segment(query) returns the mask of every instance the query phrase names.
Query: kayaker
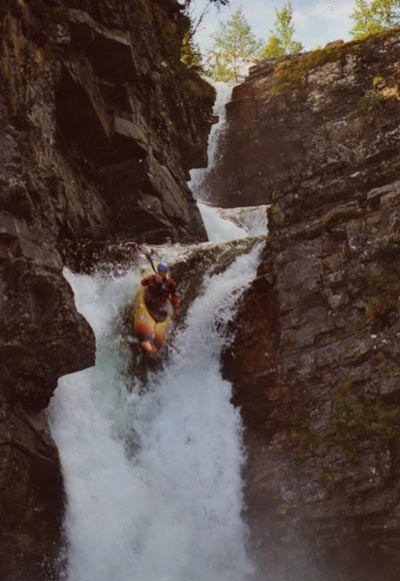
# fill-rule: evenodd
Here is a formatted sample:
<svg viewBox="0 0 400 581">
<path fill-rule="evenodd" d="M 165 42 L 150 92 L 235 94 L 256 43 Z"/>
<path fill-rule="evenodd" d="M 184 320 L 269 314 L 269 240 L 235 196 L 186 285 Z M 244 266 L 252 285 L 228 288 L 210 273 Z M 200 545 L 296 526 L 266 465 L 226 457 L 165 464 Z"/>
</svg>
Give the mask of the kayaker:
<svg viewBox="0 0 400 581">
<path fill-rule="evenodd" d="M 169 299 L 173 307 L 175 316 L 179 315 L 179 299 L 176 293 L 175 283 L 171 278 L 167 277 L 168 271 L 168 266 L 164 263 L 159 263 L 157 267 L 157 273 L 141 280 L 141 285 L 147 287 L 145 297 L 146 304 L 153 317 L 158 321 L 161 322 L 167 317 L 167 302 Z"/>
</svg>

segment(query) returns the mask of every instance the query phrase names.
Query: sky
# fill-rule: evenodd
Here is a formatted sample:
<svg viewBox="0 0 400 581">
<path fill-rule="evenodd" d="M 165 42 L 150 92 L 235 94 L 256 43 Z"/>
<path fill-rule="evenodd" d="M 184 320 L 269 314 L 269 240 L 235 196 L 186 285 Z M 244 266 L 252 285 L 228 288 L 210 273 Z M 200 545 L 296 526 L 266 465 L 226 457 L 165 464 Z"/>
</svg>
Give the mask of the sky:
<svg viewBox="0 0 400 581">
<path fill-rule="evenodd" d="M 349 31 L 352 27 L 352 23 L 349 18 L 354 6 L 354 0 L 292 0 L 293 14 L 293 23 L 295 27 L 294 40 L 299 40 L 307 50 L 313 49 L 339 39 L 350 40 Z M 242 6 L 244 14 L 256 37 L 266 41 L 274 25 L 275 17 L 274 7 L 280 9 L 288 0 L 230 0 L 230 5 L 222 8 L 218 11 L 215 7 L 211 6 L 196 35 L 196 40 L 200 45 L 202 51 L 206 51 L 213 43 L 211 35 L 217 31 L 219 21 L 228 19 L 235 10 Z M 195 0 L 198 11 L 208 4 L 207 0 Z"/>
</svg>

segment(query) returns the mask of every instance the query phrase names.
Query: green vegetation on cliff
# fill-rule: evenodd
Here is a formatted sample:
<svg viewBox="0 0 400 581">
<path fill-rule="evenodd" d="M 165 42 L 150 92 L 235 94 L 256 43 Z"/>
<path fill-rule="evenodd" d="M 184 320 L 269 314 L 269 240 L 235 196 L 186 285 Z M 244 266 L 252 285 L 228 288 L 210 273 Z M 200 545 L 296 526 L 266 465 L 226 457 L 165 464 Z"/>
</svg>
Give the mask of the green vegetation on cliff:
<svg viewBox="0 0 400 581">
<path fill-rule="evenodd" d="M 400 244 L 387 241 L 377 252 L 377 257 L 378 267 L 369 275 L 367 283 L 367 288 L 369 296 L 369 301 L 366 308 L 366 314 L 369 322 L 374 325 L 384 325 L 388 322 L 388 318 L 391 312 L 397 313 L 400 309 Z"/>
<path fill-rule="evenodd" d="M 278 91 L 290 87 L 295 88 L 301 86 L 306 79 L 309 72 L 314 69 L 330 62 L 340 61 L 346 58 L 346 56 L 351 50 L 351 43 L 344 44 L 342 43 L 335 43 L 322 49 L 318 49 L 310 52 L 298 58 L 284 60 L 276 65 L 274 72 L 276 79 L 273 89 Z"/>
<path fill-rule="evenodd" d="M 301 55 L 296 55 L 282 60 L 275 66 L 274 70 L 275 82 L 272 87 L 273 91 L 279 92 L 306 87 L 308 74 L 313 70 L 330 63 L 337 62 L 344 66 L 348 58 L 352 55 L 361 55 L 363 51 L 368 50 L 372 51 L 376 50 L 384 38 L 390 38 L 392 31 L 385 31 L 356 41 L 344 43 L 340 41 L 332 43 L 323 48 L 320 48 Z M 382 74 L 371 76 L 371 90 L 365 93 L 365 97 L 359 103 L 361 109 L 370 109 L 375 107 L 378 102 L 390 97 L 389 92 L 379 93 L 380 85 L 387 81 L 391 84 L 391 79 L 385 77 L 383 70 Z"/>
<path fill-rule="evenodd" d="M 354 39 L 360 39 L 386 30 L 393 29 L 400 26 L 400 0 L 355 0 L 354 10 L 351 16 L 354 23 L 354 27 L 350 32 Z"/>
<path fill-rule="evenodd" d="M 361 386 L 354 383 L 349 379 L 345 379 L 333 391 L 331 395 L 331 415 L 327 427 L 319 431 L 304 428 L 293 431 L 291 435 L 291 443 L 297 448 L 301 458 L 307 451 L 314 450 L 326 451 L 332 447 L 336 447 L 342 450 L 348 458 L 353 459 L 356 453 L 358 444 L 366 440 L 377 440 L 381 442 L 388 442 L 400 436 L 400 429 L 398 423 L 400 408 L 396 403 L 384 402 L 376 395 L 364 393 Z"/>
</svg>

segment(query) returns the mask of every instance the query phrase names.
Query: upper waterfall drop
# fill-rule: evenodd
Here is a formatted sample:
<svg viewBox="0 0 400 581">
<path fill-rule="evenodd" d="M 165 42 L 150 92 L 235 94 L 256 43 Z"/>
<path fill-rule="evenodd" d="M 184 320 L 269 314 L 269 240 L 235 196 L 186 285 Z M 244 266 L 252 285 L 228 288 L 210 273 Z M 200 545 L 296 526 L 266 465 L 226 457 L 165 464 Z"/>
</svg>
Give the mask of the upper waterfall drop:
<svg viewBox="0 0 400 581">
<path fill-rule="evenodd" d="M 221 242 L 235 240 L 250 237 L 266 236 L 267 232 L 267 206 L 260 206 L 226 209 L 218 208 L 198 201 L 198 206 L 204 222 L 209 241 L 216 242 Z"/>
<path fill-rule="evenodd" d="M 208 167 L 199 169 L 195 169 L 190 172 L 191 179 L 189 185 L 198 205 L 207 233 L 209 241 L 219 242 L 257 236 L 265 236 L 267 232 L 267 206 L 247 207 L 235 209 L 223 209 L 213 206 L 213 192 L 209 190 L 207 183 L 207 177 L 217 166 L 223 155 L 224 150 L 223 146 L 227 120 L 226 113 L 226 105 L 231 100 L 233 87 L 230 83 L 218 82 L 207 78 L 208 82 L 212 84 L 216 90 L 216 99 L 213 114 L 218 117 L 218 122 L 212 126 L 209 139 L 208 150 Z"/>
<path fill-rule="evenodd" d="M 219 120 L 212 126 L 209 137 L 208 146 L 208 168 L 194 169 L 190 171 L 190 180 L 189 184 L 194 196 L 197 200 L 211 202 L 210 195 L 205 188 L 205 178 L 210 171 L 217 165 L 222 150 L 221 146 L 226 125 L 226 105 L 231 99 L 233 89 L 233 85 L 223 82 L 218 82 L 209 78 L 205 79 L 216 89 L 216 100 L 214 106 L 213 113 Z"/>
</svg>

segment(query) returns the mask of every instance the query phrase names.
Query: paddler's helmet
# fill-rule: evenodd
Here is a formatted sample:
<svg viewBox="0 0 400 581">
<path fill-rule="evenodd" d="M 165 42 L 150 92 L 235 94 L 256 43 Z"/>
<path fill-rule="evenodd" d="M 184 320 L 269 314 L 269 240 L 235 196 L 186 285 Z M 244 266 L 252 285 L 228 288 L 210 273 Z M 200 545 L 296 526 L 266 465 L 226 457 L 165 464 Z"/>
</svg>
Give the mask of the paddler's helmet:
<svg viewBox="0 0 400 581">
<path fill-rule="evenodd" d="M 168 265 L 164 263 L 159 263 L 157 267 L 157 271 L 160 272 L 167 272 L 168 270 Z"/>
</svg>

